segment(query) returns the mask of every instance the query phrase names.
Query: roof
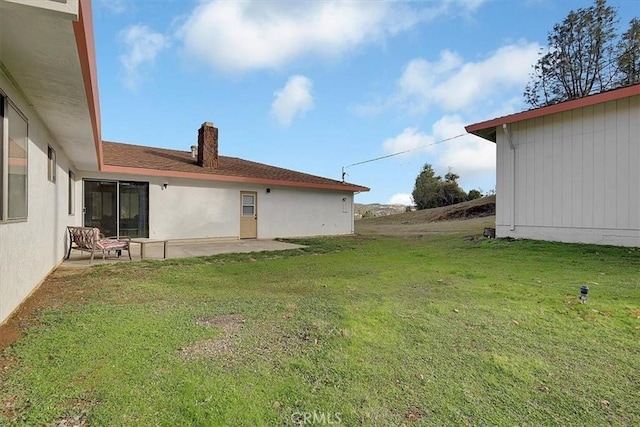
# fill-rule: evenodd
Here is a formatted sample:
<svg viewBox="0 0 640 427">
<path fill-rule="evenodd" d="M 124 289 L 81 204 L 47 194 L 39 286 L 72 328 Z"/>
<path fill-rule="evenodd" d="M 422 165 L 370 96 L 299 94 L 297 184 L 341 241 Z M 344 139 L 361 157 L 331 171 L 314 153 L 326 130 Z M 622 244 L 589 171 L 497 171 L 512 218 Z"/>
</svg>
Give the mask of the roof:
<svg viewBox="0 0 640 427">
<path fill-rule="evenodd" d="M 74 166 L 83 170 L 98 170 L 101 156 L 100 117 L 91 0 L 60 1 L 48 0 L 0 0 L 0 72 L 11 84 L 4 89 L 8 98 L 23 99 L 23 112 L 30 117 L 37 116 L 42 122 L 51 141 L 57 148 L 61 147 Z"/>
<path fill-rule="evenodd" d="M 469 125 L 464 128 L 468 132 L 496 143 L 496 128 L 503 125 L 550 115 L 585 107 L 634 96 L 640 95 L 640 84 L 633 85 L 604 92 L 577 99 L 571 100 L 556 104 L 509 115 Z"/>
<path fill-rule="evenodd" d="M 183 151 L 103 141 L 102 145 L 104 158 L 101 171 L 108 172 L 155 176 L 244 183 L 276 185 L 358 192 L 367 192 L 369 188 L 339 181 L 232 157 L 218 156 L 218 169 L 204 168 L 196 164 L 196 159 L 192 158 L 190 151 Z"/>
<path fill-rule="evenodd" d="M 5 41 L 0 52 L 0 73 L 6 74 L 22 92 L 25 101 L 35 109 L 49 131 L 77 168 L 84 170 L 155 176 L 313 188 L 357 192 L 370 191 L 366 187 L 231 157 L 220 156 L 217 170 L 199 167 L 187 152 L 101 141 L 101 124 L 91 0 L 64 1 L 0 0 L 0 39 Z"/>
</svg>

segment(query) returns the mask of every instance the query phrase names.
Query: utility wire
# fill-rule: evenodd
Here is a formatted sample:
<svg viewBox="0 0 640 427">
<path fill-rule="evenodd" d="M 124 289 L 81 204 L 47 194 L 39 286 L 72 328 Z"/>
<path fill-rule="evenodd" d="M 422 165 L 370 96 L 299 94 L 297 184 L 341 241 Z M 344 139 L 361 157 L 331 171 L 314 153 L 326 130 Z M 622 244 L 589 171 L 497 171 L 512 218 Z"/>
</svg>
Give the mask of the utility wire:
<svg viewBox="0 0 640 427">
<path fill-rule="evenodd" d="M 427 147 L 432 146 L 449 141 L 453 140 L 469 134 L 463 133 L 455 136 L 427 144 L 410 149 L 371 159 L 362 161 L 347 165 L 342 167 L 342 181 L 344 182 L 346 174 L 345 170 L 350 167 L 364 164 L 385 159 L 403 154 L 414 151 L 426 148 Z"/>
<path fill-rule="evenodd" d="M 342 181 L 344 182 L 346 174 L 345 170 L 350 167 L 364 164 L 385 159 L 421 149 L 459 138 L 468 134 L 466 133 L 459 135 L 414 148 L 367 160 L 354 163 L 342 167 Z M 632 52 L 636 49 L 636 46 L 632 46 L 613 58 L 610 61 L 603 64 L 599 67 L 597 67 L 597 71 L 600 72 L 611 65 L 625 55 Z M 600 92 L 604 92 L 610 90 L 617 89 L 618 87 L 601 90 Z M 617 70 L 613 73 L 616 74 L 621 71 Z M 588 96 L 588 94 L 583 96 Z"/>
</svg>

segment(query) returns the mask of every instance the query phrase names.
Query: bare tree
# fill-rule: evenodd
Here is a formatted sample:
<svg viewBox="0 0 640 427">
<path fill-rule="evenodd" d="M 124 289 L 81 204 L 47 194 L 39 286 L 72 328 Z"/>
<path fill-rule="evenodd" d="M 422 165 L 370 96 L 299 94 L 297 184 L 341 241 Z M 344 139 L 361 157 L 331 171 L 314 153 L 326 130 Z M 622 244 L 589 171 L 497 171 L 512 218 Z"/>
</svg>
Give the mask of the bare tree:
<svg viewBox="0 0 640 427">
<path fill-rule="evenodd" d="M 612 88 L 616 83 L 618 64 L 616 59 L 615 28 L 617 21 L 617 10 L 607 5 L 606 0 L 595 0 L 594 5 L 587 8 L 580 8 L 576 11 L 571 11 L 561 23 L 555 25 L 553 29 L 548 35 L 548 46 L 545 53 L 541 51 L 541 56 L 536 64 L 530 81 L 524 93 L 525 101 L 533 107 L 538 107 L 578 98 Z"/>
<path fill-rule="evenodd" d="M 617 61 L 620 77 L 618 81 L 618 86 L 623 86 L 640 83 L 640 19 L 634 17 L 629 24 L 629 29 L 622 35 L 617 47 L 618 51 Z"/>
</svg>

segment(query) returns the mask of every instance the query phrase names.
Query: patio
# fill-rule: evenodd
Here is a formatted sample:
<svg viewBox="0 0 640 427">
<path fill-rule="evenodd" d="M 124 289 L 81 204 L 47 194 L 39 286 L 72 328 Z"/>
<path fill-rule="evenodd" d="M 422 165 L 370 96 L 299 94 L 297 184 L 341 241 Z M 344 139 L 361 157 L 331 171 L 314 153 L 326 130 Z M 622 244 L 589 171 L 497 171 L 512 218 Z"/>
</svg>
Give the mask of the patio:
<svg viewBox="0 0 640 427">
<path fill-rule="evenodd" d="M 294 249 L 304 247 L 300 245 L 272 240 L 230 240 L 208 239 L 196 239 L 192 240 L 176 240 L 167 242 L 167 259 L 183 258 L 214 255 L 225 253 L 242 253 Z M 67 268 L 79 268 L 108 263 L 141 261 L 141 243 L 134 240 L 131 244 L 131 253 L 132 261 L 129 261 L 127 254 L 123 252 L 121 258 L 112 254 L 103 260 L 101 253 L 96 253 L 93 262 L 89 263 L 90 259 L 90 253 L 72 249 L 70 258 L 63 261 L 60 267 Z M 164 253 L 164 241 L 158 240 L 145 242 L 144 260 L 162 260 Z"/>
</svg>

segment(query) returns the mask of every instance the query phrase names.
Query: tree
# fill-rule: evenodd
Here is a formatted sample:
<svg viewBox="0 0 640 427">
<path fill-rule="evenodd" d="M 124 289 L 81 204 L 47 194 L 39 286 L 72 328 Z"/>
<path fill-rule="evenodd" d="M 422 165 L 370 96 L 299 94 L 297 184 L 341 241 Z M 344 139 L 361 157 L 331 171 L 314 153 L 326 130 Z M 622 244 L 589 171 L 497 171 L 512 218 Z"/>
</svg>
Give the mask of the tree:
<svg viewBox="0 0 640 427">
<path fill-rule="evenodd" d="M 376 213 L 371 210 L 367 210 L 362 216 L 363 219 L 368 218 L 372 218 L 376 217 Z"/>
<path fill-rule="evenodd" d="M 467 195 L 467 200 L 474 200 L 483 197 L 482 192 L 478 190 L 474 189 L 471 189 Z"/>
<path fill-rule="evenodd" d="M 450 171 L 445 176 L 444 182 L 441 177 L 436 175 L 433 167 L 429 164 L 425 164 L 419 175 L 417 176 L 412 194 L 414 202 L 418 210 L 450 205 L 462 202 L 467 200 L 467 195 L 459 186 L 457 182 L 459 176 Z"/>
<path fill-rule="evenodd" d="M 412 195 L 415 204 L 418 210 L 437 207 L 437 198 L 438 192 L 441 182 L 441 176 L 436 176 L 433 167 L 429 164 L 425 164 L 422 170 L 416 178 L 414 188 Z"/>
<path fill-rule="evenodd" d="M 629 24 L 629 28 L 626 32 L 622 34 L 621 38 L 617 46 L 617 61 L 620 77 L 618 81 L 618 86 L 623 86 L 640 83 L 640 19 L 634 17 Z"/>
<path fill-rule="evenodd" d="M 450 170 L 445 176 L 445 181 L 441 187 L 441 201 L 439 206 L 446 206 L 459 203 L 467 200 L 467 195 L 462 188 L 460 188 L 457 182 L 459 176 Z"/>
<path fill-rule="evenodd" d="M 619 81 L 615 77 L 619 75 L 615 41 L 616 37 L 615 26 L 617 22 L 617 10 L 607 5 L 606 0 L 595 0 L 594 4 L 587 8 L 580 8 L 576 11 L 571 11 L 562 23 L 556 24 L 548 36 L 548 45 L 546 53 L 542 54 L 535 66 L 530 80 L 524 92 L 525 102 L 534 107 L 544 106 L 582 97 L 613 88 Z"/>
</svg>

